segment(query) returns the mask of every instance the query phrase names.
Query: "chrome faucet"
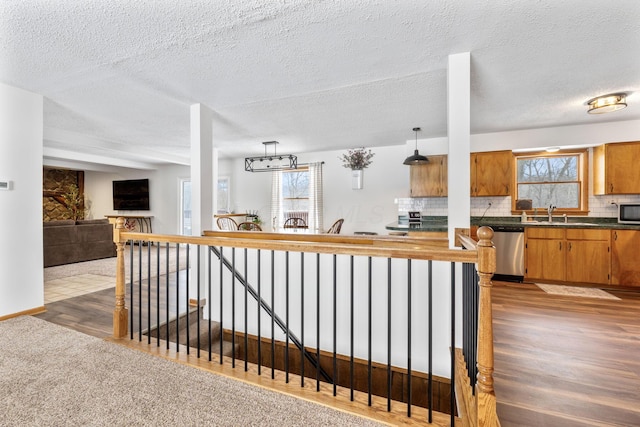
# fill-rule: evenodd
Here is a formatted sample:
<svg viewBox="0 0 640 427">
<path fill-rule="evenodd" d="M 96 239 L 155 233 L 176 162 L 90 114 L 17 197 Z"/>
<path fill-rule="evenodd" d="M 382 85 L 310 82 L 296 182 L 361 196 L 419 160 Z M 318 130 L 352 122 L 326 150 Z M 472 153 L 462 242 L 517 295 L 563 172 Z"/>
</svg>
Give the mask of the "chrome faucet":
<svg viewBox="0 0 640 427">
<path fill-rule="evenodd" d="M 553 220 L 552 216 L 553 212 L 556 208 L 556 206 L 550 205 L 548 209 L 548 222 L 552 222 Z"/>
</svg>

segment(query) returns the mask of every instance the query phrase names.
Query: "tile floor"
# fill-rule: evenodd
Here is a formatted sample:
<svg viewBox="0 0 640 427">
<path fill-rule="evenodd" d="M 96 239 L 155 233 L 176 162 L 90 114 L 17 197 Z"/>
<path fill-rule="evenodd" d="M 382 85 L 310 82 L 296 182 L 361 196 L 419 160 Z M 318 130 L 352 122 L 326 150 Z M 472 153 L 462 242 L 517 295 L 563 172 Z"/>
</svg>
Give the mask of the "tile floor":
<svg viewBox="0 0 640 427">
<path fill-rule="evenodd" d="M 115 277 L 104 276 L 93 274 L 80 274 L 80 275 L 51 280 L 44 283 L 45 304 L 63 300 L 109 288 L 115 287 Z"/>
</svg>

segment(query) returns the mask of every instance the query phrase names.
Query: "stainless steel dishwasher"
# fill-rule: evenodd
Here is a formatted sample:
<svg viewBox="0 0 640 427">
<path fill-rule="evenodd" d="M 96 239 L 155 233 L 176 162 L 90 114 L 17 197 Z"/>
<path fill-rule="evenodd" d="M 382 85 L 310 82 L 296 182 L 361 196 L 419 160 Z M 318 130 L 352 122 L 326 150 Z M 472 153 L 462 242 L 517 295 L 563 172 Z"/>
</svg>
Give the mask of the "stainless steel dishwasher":
<svg viewBox="0 0 640 427">
<path fill-rule="evenodd" d="M 496 249 L 496 271 L 493 277 L 494 280 L 500 280 L 516 282 L 522 282 L 524 277 L 524 227 L 520 225 L 515 224 L 509 225 L 492 226 L 494 233 L 493 242 Z"/>
</svg>

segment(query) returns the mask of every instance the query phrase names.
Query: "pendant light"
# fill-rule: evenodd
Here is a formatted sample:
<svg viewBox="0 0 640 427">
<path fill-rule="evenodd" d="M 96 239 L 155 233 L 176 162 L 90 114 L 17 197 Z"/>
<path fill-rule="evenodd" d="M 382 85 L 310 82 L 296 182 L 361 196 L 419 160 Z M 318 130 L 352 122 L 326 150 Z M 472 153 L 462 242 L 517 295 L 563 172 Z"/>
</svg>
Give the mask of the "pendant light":
<svg viewBox="0 0 640 427">
<path fill-rule="evenodd" d="M 421 129 L 420 127 L 416 127 L 412 129 L 415 133 L 415 149 L 414 154 L 406 158 L 403 163 L 405 165 L 419 165 L 426 164 L 429 162 L 428 158 L 424 156 L 419 154 L 417 147 L 417 134 Z"/>
</svg>

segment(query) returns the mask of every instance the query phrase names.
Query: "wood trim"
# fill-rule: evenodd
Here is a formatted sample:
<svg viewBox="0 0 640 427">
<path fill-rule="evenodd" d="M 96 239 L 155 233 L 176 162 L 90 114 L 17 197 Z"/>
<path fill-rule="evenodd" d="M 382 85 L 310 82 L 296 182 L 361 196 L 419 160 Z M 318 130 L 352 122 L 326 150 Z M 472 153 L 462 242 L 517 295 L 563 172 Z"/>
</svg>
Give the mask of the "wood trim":
<svg viewBox="0 0 640 427">
<path fill-rule="evenodd" d="M 464 427 L 477 426 L 477 409 L 475 403 L 475 398 L 470 383 L 470 379 L 463 353 L 461 348 L 455 348 L 456 371 L 455 382 L 456 395 L 458 398 L 458 410 Z"/>
<path fill-rule="evenodd" d="M 217 232 L 206 232 L 205 236 L 200 237 L 128 232 L 120 232 L 120 238 L 126 241 L 130 239 L 151 242 L 187 243 L 192 244 L 268 250 L 352 255 L 357 256 L 368 256 L 392 258 L 415 259 L 455 262 L 477 262 L 477 253 L 473 251 L 462 251 L 455 249 L 445 249 L 430 245 L 431 239 L 423 239 L 389 236 L 382 236 L 374 238 L 367 236 L 349 236 L 347 242 L 335 240 L 329 235 L 322 235 L 319 241 L 318 236 L 306 235 L 304 240 L 279 233 Z"/>
<path fill-rule="evenodd" d="M 46 312 L 46 310 L 45 306 L 38 306 L 40 307 L 35 307 L 30 309 L 2 316 L 0 316 L 0 321 L 2 321 L 21 316 L 26 315 L 33 315 L 42 313 Z"/>
</svg>

